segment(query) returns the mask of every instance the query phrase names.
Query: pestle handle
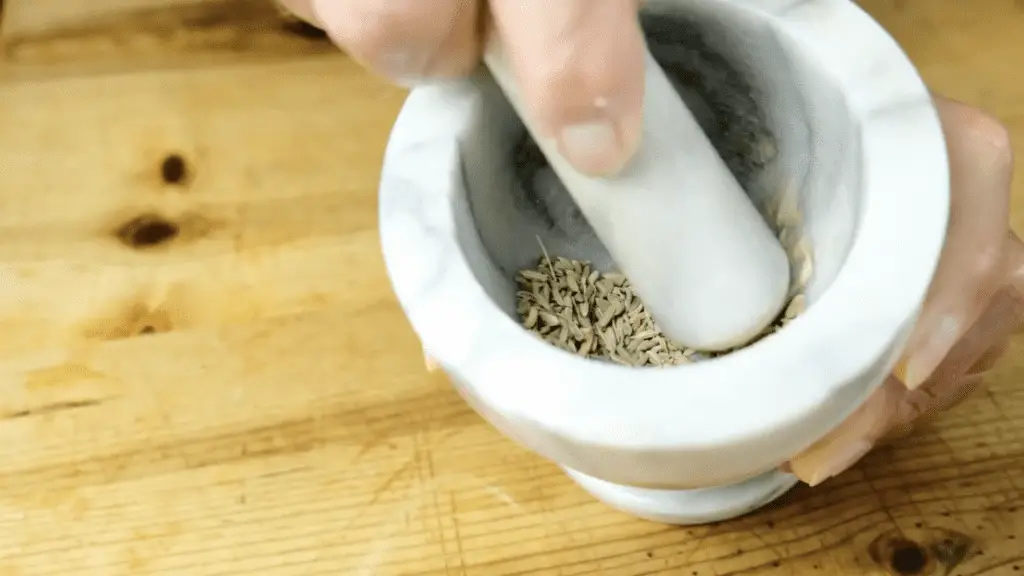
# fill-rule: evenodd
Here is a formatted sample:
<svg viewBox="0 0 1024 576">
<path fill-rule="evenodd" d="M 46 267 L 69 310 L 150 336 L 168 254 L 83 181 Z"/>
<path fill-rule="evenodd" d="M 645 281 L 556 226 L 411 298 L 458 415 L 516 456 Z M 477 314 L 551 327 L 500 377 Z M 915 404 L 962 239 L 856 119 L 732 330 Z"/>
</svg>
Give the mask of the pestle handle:
<svg viewBox="0 0 1024 576">
<path fill-rule="evenodd" d="M 647 52 L 642 137 L 636 155 L 618 175 L 608 178 L 592 177 L 576 171 L 559 153 L 555 140 L 537 132 L 518 92 L 517 83 L 497 34 L 491 34 L 483 58 L 493 76 L 622 273 L 626 275 L 664 333 L 683 346 L 709 351 L 724 350 L 747 343 L 777 317 L 785 303 L 790 281 L 789 260 L 780 243 L 730 171 L 653 56 Z"/>
</svg>

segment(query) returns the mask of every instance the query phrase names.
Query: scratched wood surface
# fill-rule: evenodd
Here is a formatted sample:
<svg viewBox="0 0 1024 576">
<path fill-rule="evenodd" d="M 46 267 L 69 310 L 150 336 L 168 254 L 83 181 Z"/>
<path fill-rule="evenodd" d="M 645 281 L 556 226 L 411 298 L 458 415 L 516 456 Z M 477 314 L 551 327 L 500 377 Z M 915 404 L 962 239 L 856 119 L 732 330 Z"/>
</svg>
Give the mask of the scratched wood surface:
<svg viewBox="0 0 1024 576">
<path fill-rule="evenodd" d="M 0 70 L 0 504 L 0 576 L 116 576 L 132 574 L 389 575 L 798 575 L 909 574 L 1012 575 L 1024 568 L 1024 340 L 1017 341 L 987 390 L 906 441 L 870 455 L 862 465 L 813 491 L 801 487 L 762 513 L 712 526 L 681 529 L 632 520 L 589 499 L 553 466 L 497 435 L 465 406 L 441 376 L 425 374 L 419 347 L 389 289 L 377 244 L 375 187 L 386 134 L 405 94 L 365 74 L 308 29 L 283 21 L 273 6 L 254 0 L 6 0 Z M 866 6 L 899 37 L 935 89 L 994 110 L 1024 141 L 1024 86 L 1016 78 L 1024 60 L 1024 15 L 1012 0 L 870 0 Z M 1016 179 L 1014 222 L 1024 232 L 1024 182 Z"/>
</svg>

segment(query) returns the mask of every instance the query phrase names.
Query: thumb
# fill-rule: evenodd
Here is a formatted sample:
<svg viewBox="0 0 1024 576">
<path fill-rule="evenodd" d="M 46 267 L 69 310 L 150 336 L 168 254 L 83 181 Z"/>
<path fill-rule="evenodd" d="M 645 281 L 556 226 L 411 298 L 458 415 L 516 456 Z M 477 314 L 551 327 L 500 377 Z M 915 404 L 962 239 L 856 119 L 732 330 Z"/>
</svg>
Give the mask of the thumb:
<svg viewBox="0 0 1024 576">
<path fill-rule="evenodd" d="M 580 171 L 597 175 L 614 174 L 631 158 L 638 144 L 642 123 L 645 45 L 638 17 L 638 0 L 560 0 L 491 0 L 490 6 L 495 26 L 535 124 L 545 138 L 551 138 L 558 142 L 559 152 Z"/>
</svg>

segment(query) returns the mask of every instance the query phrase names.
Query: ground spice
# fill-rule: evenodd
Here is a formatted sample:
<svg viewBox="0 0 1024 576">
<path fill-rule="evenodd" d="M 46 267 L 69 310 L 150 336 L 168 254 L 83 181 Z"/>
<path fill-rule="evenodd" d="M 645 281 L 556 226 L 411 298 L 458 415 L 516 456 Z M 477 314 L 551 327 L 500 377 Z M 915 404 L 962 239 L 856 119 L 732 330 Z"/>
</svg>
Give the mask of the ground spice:
<svg viewBox="0 0 1024 576">
<path fill-rule="evenodd" d="M 625 276 L 617 273 L 601 273 L 586 262 L 558 257 L 552 258 L 545 251 L 534 268 L 521 270 L 516 276 L 517 290 L 516 294 L 517 312 L 524 327 L 552 345 L 584 357 L 609 361 L 629 366 L 664 366 L 679 365 L 724 355 L 736 350 L 709 353 L 683 347 L 664 336 Z M 803 292 L 812 273 L 809 253 L 804 242 L 792 243 L 793 234 L 788 227 L 781 235 L 790 257 L 794 279 L 787 305 L 777 319 L 742 348 L 776 332 L 804 312 L 806 308 L 806 299 Z"/>
</svg>

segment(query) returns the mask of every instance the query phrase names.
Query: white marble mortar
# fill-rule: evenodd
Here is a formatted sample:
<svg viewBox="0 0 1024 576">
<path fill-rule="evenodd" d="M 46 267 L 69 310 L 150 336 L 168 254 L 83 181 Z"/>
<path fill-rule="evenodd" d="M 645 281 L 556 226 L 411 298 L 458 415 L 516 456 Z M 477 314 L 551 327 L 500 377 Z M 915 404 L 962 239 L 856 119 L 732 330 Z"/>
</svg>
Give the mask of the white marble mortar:
<svg viewBox="0 0 1024 576">
<path fill-rule="evenodd" d="M 426 352 L 443 367 L 466 400 L 499 431 L 557 463 L 587 491 L 608 504 L 642 518 L 680 524 L 711 522 L 747 513 L 784 494 L 797 480 L 777 467 L 836 426 L 882 383 L 904 346 L 938 262 L 948 219 L 948 165 L 942 132 L 927 89 L 898 45 L 865 13 L 849 0 L 648 0 L 646 24 L 652 51 L 670 74 L 700 59 L 704 70 L 697 79 L 678 72 L 681 92 L 696 115 L 703 109 L 709 131 L 719 130 L 718 143 L 747 151 L 731 159 L 752 198 L 769 210 L 781 204 L 787 216 L 802 216 L 801 235 L 810 246 L 814 263 L 806 313 L 776 334 L 736 353 L 695 364 L 668 368 L 630 368 L 577 357 L 553 347 L 521 329 L 515 314 L 513 272 L 536 262 L 539 236 L 551 254 L 588 259 L 606 270 L 614 265 L 565 192 L 540 193 L 543 171 L 522 185 L 522 162 L 515 159 L 524 128 L 486 71 L 463 81 L 419 87 L 411 93 L 395 125 L 385 157 L 380 193 L 381 241 L 393 287 Z M 775 137 L 769 142 L 737 143 L 734 127 L 746 123 Z M 716 57 L 729 61 L 735 76 L 722 72 Z M 724 85 L 717 97 L 700 87 Z"/>
</svg>

